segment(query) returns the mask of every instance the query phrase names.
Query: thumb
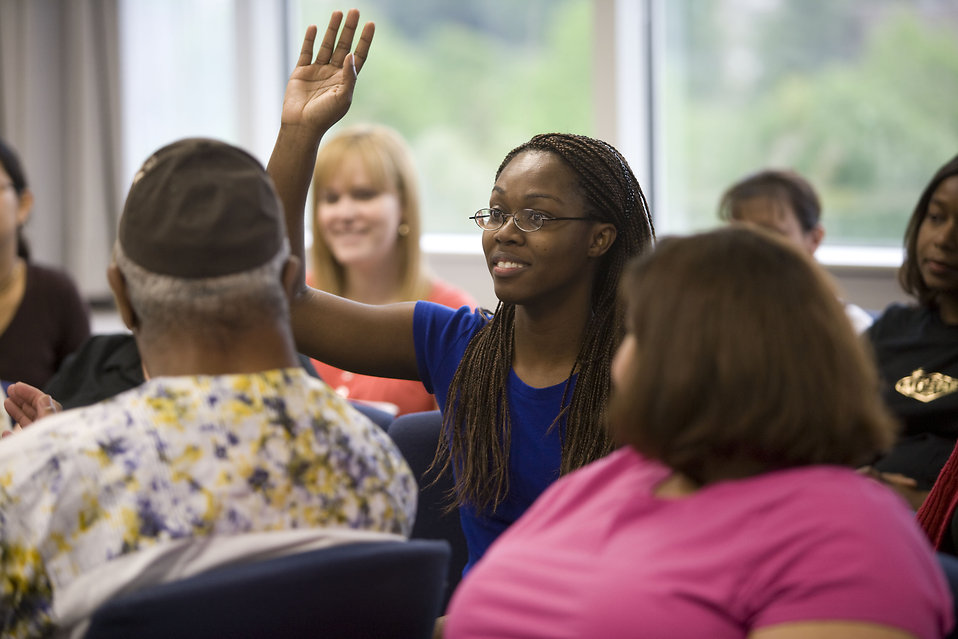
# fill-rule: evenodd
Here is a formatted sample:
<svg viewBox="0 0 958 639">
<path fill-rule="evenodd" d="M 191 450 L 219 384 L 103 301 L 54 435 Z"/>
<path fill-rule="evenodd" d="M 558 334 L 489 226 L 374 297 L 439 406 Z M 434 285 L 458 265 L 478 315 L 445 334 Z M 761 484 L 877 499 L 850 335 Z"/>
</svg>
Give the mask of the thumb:
<svg viewBox="0 0 958 639">
<path fill-rule="evenodd" d="M 347 79 L 347 82 L 353 86 L 358 75 L 358 71 L 356 67 L 354 54 L 351 52 L 347 54 L 343 64 L 344 75 Z"/>
</svg>

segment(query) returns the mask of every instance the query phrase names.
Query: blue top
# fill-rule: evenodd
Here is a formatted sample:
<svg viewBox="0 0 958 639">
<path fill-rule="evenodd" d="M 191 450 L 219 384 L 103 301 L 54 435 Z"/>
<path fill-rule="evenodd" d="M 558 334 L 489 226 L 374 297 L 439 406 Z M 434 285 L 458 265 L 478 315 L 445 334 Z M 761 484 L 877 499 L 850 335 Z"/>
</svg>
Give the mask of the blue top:
<svg viewBox="0 0 958 639">
<path fill-rule="evenodd" d="M 565 428 L 565 420 L 560 421 L 558 428 L 549 428 L 559 411 L 565 383 L 545 388 L 529 387 L 511 370 L 507 385 L 512 430 L 509 458 L 509 490 L 503 502 L 492 512 L 479 512 L 468 506 L 459 509 L 462 526 L 467 541 L 469 556 L 463 574 L 467 572 L 499 535 L 522 514 L 545 489 L 558 478 L 561 461 L 561 434 Z M 469 341 L 487 321 L 481 311 L 472 311 L 467 307 L 456 310 L 428 302 L 418 302 L 415 309 L 414 328 L 417 363 L 422 382 L 429 391 L 435 394 L 440 409 L 445 410 L 450 384 Z"/>
</svg>

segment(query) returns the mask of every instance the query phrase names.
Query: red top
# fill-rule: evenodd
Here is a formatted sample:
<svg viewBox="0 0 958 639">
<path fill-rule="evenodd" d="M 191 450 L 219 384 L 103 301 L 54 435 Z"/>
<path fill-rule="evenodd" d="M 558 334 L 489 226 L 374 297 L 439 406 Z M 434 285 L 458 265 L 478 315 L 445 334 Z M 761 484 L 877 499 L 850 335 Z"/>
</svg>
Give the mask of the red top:
<svg viewBox="0 0 958 639">
<path fill-rule="evenodd" d="M 342 370 L 315 360 L 311 360 L 321 378 L 342 396 L 355 401 L 365 402 L 395 415 L 434 410 L 437 406 L 434 396 L 426 391 L 423 385 L 417 381 L 373 377 Z M 426 300 L 453 308 L 464 306 L 475 308 L 476 302 L 468 293 L 439 280 L 433 280 Z"/>
</svg>

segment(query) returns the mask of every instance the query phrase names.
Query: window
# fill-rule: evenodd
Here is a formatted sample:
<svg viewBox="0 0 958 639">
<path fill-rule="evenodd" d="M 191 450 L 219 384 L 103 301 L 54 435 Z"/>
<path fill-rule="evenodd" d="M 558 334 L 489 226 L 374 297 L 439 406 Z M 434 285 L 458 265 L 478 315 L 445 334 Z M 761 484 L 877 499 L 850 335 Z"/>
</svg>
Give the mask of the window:
<svg viewBox="0 0 958 639">
<path fill-rule="evenodd" d="M 139 166 L 154 150 L 179 138 L 195 136 L 219 138 L 248 150 L 266 164 L 279 126 L 283 94 L 288 74 L 284 19 L 286 15 L 282 3 L 223 0 L 166 0 L 159 2 L 120 0 L 121 95 L 124 183 L 128 185 Z"/>
<path fill-rule="evenodd" d="M 422 186 L 424 227 L 435 242 L 435 234 L 468 234 L 461 244 L 448 237 L 438 238 L 447 250 L 451 242 L 468 250 L 479 250 L 475 226 L 467 217 L 488 203 L 496 169 L 507 152 L 540 132 L 563 131 L 592 135 L 593 121 L 591 74 L 592 60 L 592 0 L 472 0 L 468 2 L 369 0 L 361 8 L 361 21 L 375 21 L 377 30 L 369 61 L 364 67 L 346 123 L 373 122 L 392 126 L 406 138 L 416 159 Z M 316 23 L 322 32 L 332 10 L 341 9 L 341 3 L 324 0 L 300 0 L 293 14 L 293 41 L 299 43 L 307 25 Z"/>
<path fill-rule="evenodd" d="M 936 169 L 958 151 L 958 5 L 951 0 L 708 0 L 651 0 L 645 4 L 651 16 L 654 87 L 652 129 L 656 152 L 652 157 L 655 211 L 659 234 L 691 231 L 717 225 L 717 200 L 729 183 L 766 166 L 792 167 L 810 179 L 823 201 L 823 222 L 827 231 L 824 255 L 841 258 L 839 247 L 857 248 L 852 261 L 870 261 L 878 254 L 862 247 L 894 247 L 882 254 L 893 264 L 898 264 L 905 225 L 919 194 Z"/>
<path fill-rule="evenodd" d="M 376 41 L 345 123 L 372 121 L 393 126 L 409 140 L 420 171 L 427 243 L 478 250 L 467 215 L 487 202 L 495 170 L 507 151 L 537 132 L 560 130 L 604 137 L 624 151 L 650 197 L 660 234 L 683 233 L 715 226 L 718 196 L 732 181 L 765 166 L 791 166 L 808 177 L 822 196 L 827 237 L 821 255 L 857 262 L 874 261 L 878 247 L 889 264 L 898 263 L 904 226 L 918 193 L 935 169 L 958 150 L 958 5 L 951 0 L 589 0 L 474 0 L 470 2 L 367 0 L 361 18 L 378 23 Z M 216 136 L 247 147 L 266 162 L 278 124 L 283 89 L 307 24 L 322 26 L 339 3 L 331 0 L 287 0 L 275 3 L 175 0 L 152 3 L 120 0 L 123 61 L 124 149 L 129 179 L 141 161 L 157 147 L 185 134 Z M 465 235 L 462 243 L 451 242 L 451 235 Z"/>
</svg>

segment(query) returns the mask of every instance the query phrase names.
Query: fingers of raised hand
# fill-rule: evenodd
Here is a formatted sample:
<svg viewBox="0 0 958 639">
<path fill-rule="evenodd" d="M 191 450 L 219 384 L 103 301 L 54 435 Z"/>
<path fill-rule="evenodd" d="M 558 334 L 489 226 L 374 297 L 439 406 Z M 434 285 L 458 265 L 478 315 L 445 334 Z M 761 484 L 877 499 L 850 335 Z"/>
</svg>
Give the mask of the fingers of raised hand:
<svg viewBox="0 0 958 639">
<path fill-rule="evenodd" d="M 307 31 L 298 61 L 298 66 L 304 66 L 312 63 L 320 65 L 332 65 L 341 68 L 350 52 L 359 21 L 359 10 L 351 9 L 346 15 L 343 24 L 343 14 L 340 10 L 332 13 L 320 46 L 314 59 L 311 57 L 317 31 L 315 27 L 310 27 Z M 374 23 L 367 23 L 363 29 L 354 56 L 354 62 L 357 72 L 366 60 L 374 32 Z M 344 26 L 339 34 L 340 25 Z"/>
<path fill-rule="evenodd" d="M 339 67 L 343 66 L 345 58 L 352 48 L 352 44 L 359 18 L 359 12 L 353 9 L 348 12 L 344 26 L 335 49 L 330 59 L 330 63 Z"/>
<path fill-rule="evenodd" d="M 330 64 L 339 27 L 342 22 L 343 16 L 342 11 L 334 11 L 331 16 L 315 59 L 312 61 L 316 64 L 323 65 Z M 310 53 L 312 50 L 312 42 L 310 45 Z"/>
<path fill-rule="evenodd" d="M 357 74 L 361 69 L 366 60 L 375 31 L 375 27 L 374 23 L 368 22 L 364 27 L 354 53 L 354 63 Z"/>
<path fill-rule="evenodd" d="M 310 64 L 312 60 L 312 53 L 317 32 L 318 31 L 316 25 L 310 25 L 307 29 L 299 57 L 297 61 L 297 66 L 306 66 Z"/>
</svg>

